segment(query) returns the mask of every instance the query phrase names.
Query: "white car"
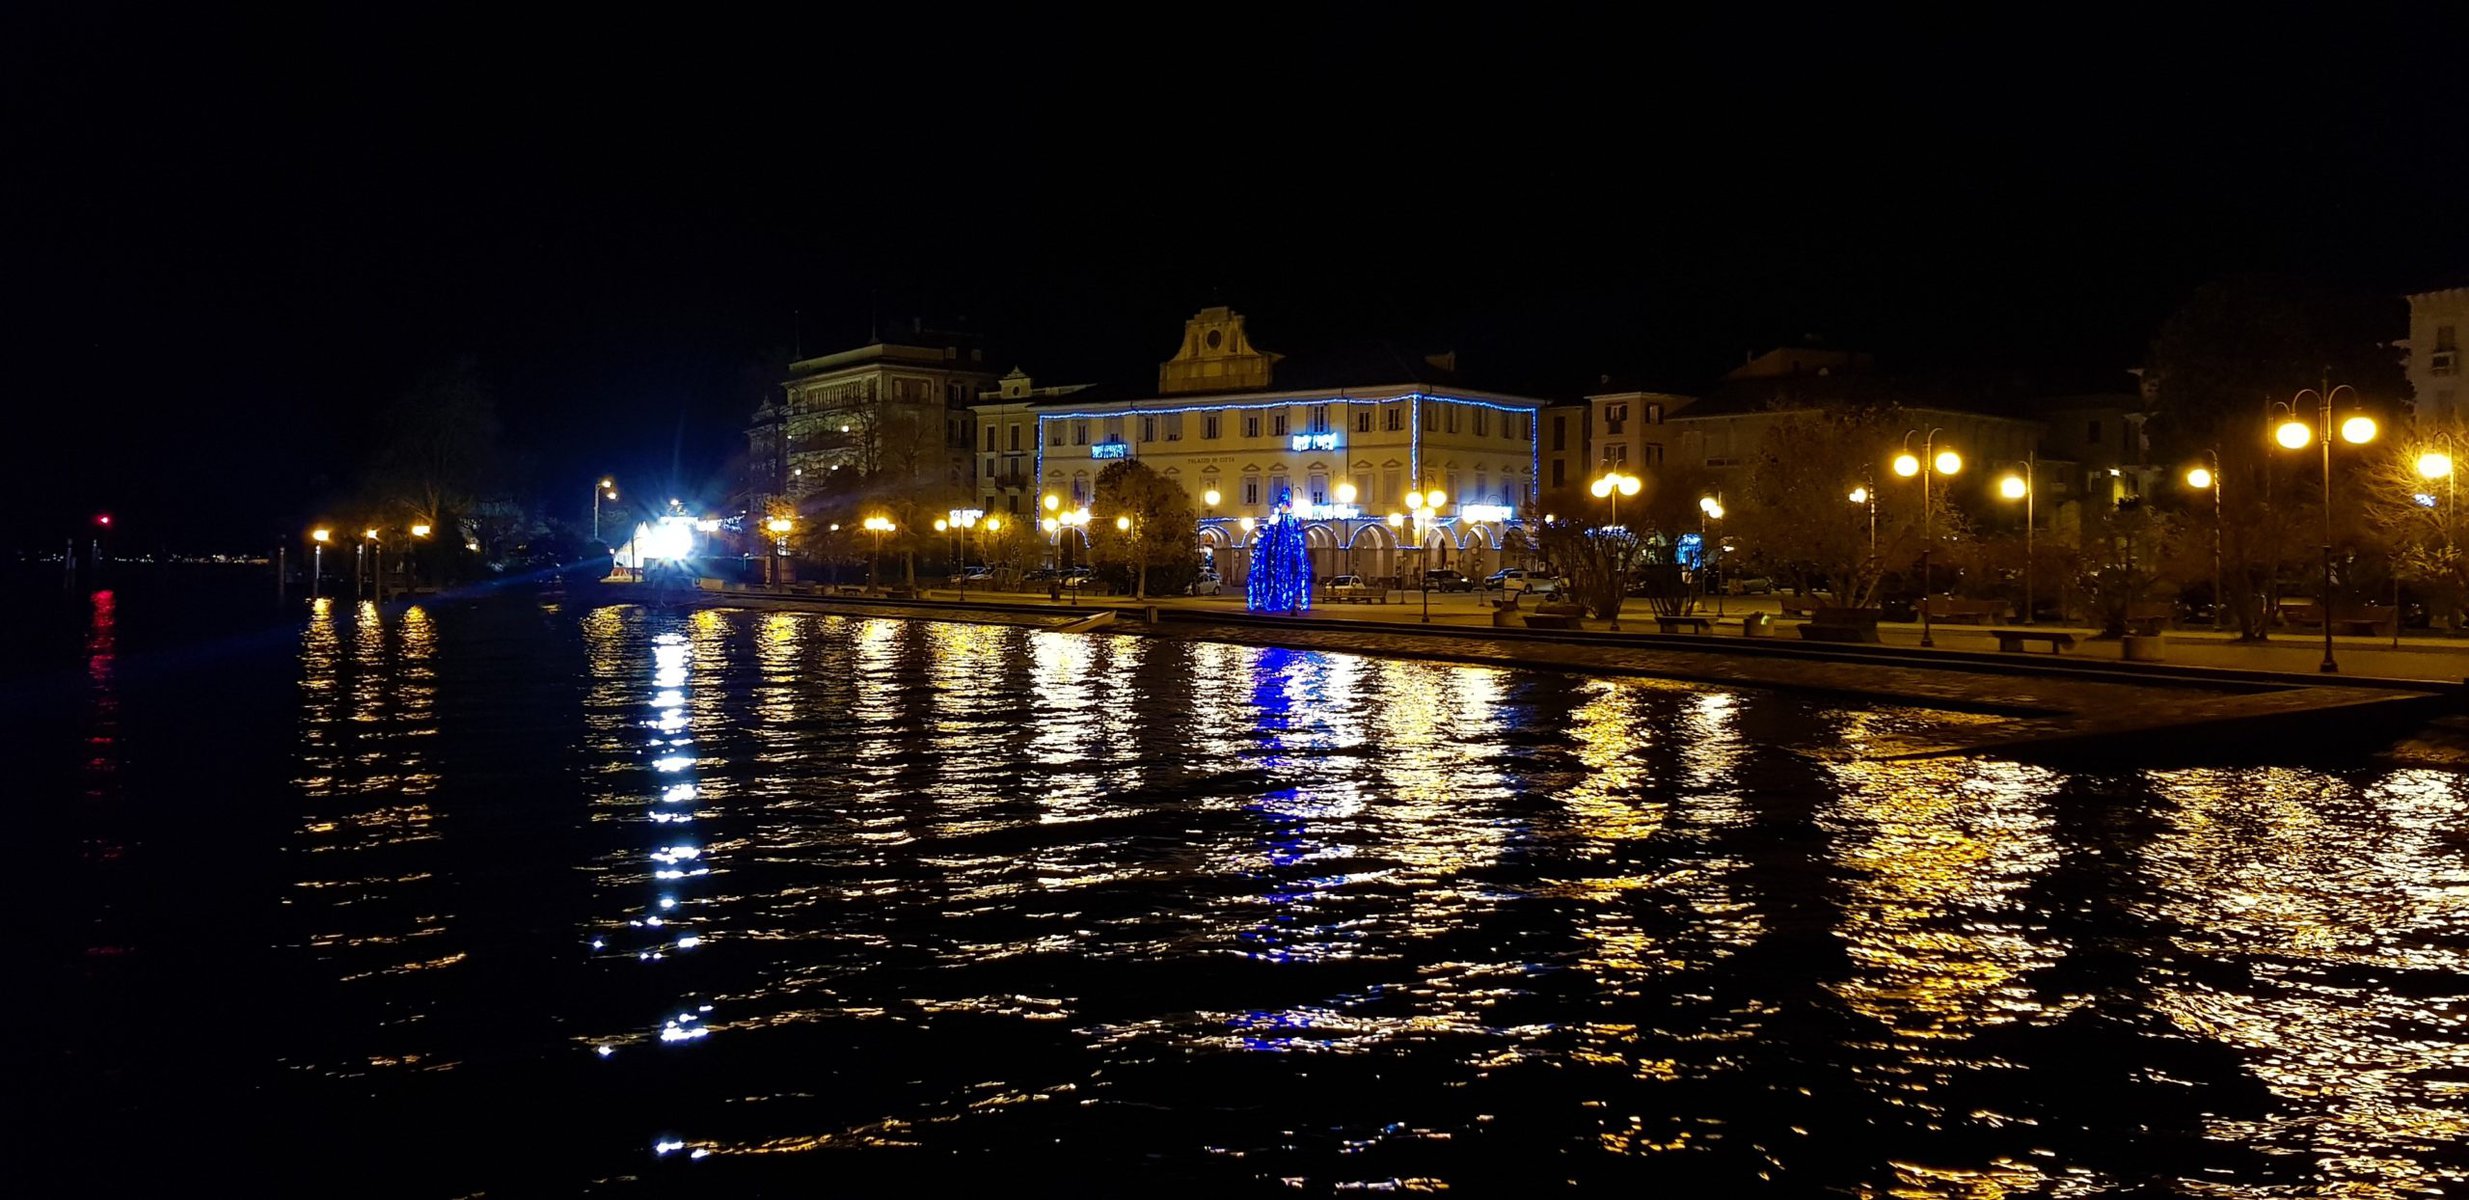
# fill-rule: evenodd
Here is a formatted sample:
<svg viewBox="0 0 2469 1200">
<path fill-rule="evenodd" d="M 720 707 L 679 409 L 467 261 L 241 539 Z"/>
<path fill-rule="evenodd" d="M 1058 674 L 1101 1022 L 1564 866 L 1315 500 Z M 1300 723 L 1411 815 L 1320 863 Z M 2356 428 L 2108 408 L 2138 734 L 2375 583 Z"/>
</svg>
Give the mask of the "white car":
<svg viewBox="0 0 2469 1200">
<path fill-rule="evenodd" d="M 1187 588 L 1187 594 L 1195 596 L 1214 596 L 1221 593 L 1221 578 L 1213 572 L 1202 572 Z"/>
<path fill-rule="evenodd" d="M 1540 597 L 1558 594 L 1562 588 L 1562 580 L 1547 576 L 1528 576 L 1521 579 L 1510 580 L 1504 585 L 1506 590 L 1523 595 Z"/>
</svg>

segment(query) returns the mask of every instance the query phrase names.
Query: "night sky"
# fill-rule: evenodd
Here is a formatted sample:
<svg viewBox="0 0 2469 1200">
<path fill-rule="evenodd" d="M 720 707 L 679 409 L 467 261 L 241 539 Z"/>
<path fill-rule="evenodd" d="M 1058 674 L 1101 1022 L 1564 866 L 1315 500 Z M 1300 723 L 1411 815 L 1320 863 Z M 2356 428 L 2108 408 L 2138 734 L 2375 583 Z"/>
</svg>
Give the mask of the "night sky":
<svg viewBox="0 0 2469 1200">
<path fill-rule="evenodd" d="M 2298 17 L 2227 8 L 2183 29 L 2059 8 L 2067 29 L 1982 10 L 1665 16 L 1645 7 L 1505 25 L 1454 20 L 1435 7 L 1320 14 L 1237 8 L 1016 15 L 900 5 L 854 20 L 689 25 L 576 9 L 567 20 L 389 4 L 301 16 L 94 4 L 16 6 L 0 20 L 0 88 L 5 90 L 11 504 L 16 545 L 44 549 L 106 507 L 136 545 L 263 549 L 350 485 L 374 411 L 424 370 L 474 356 L 539 489 L 578 508 L 603 470 L 646 492 L 717 497 L 744 419 L 789 358 L 863 343 L 871 321 L 964 324 L 1042 381 L 1151 379 L 1195 307 L 1232 303 L 1264 347 L 1296 354 L 1379 339 L 1459 354 L 1479 380 L 1566 396 L 1606 372 L 1685 387 L 1775 342 L 1812 336 L 1900 361 L 2122 383 L 2162 319 L 2197 284 L 2232 273 L 2281 272 L 2382 296 L 2423 288 L 2469 284 L 2469 133 L 2459 6 Z"/>
</svg>

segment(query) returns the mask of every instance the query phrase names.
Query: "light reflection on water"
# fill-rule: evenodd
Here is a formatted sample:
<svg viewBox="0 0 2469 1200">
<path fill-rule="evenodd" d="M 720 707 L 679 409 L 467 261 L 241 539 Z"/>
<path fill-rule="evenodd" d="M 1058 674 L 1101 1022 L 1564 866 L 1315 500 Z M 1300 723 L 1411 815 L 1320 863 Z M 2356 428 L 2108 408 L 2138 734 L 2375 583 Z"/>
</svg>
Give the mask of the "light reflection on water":
<svg viewBox="0 0 2469 1200">
<path fill-rule="evenodd" d="M 903 1170 L 1030 1153 L 1098 1180 L 1228 1179 L 1269 1186 L 1479 1189 L 1551 1179 L 1923 1195 L 2098 1194 L 2140 1184 L 2235 1195 L 2387 1194 L 2453 1184 L 2469 1077 L 2469 890 L 2462 781 L 2432 772 L 2184 771 L 2104 778 L 1989 761 L 1845 762 L 1845 746 L 1960 716 L 1677 685 L 1216 644 L 799 614 L 605 607 L 576 615 L 581 708 L 558 724 L 578 755 L 573 830 L 536 847 L 542 873 L 588 879 L 589 905 L 560 935 L 581 967 L 544 997 L 626 1153 L 727 1179 L 824 1179 L 851 1155 L 926 1150 Z M 301 951 L 349 986 L 383 989 L 372 1053 L 319 1060 L 330 1075 L 457 1060 L 459 1046 L 416 1029 L 460 914 L 427 880 L 451 863 L 453 821 L 430 811 L 440 661 L 456 654 L 450 621 L 320 605 L 301 636 L 300 871 L 290 903 L 311 911 Z M 577 1162 L 575 1179 L 639 1167 Z"/>
</svg>

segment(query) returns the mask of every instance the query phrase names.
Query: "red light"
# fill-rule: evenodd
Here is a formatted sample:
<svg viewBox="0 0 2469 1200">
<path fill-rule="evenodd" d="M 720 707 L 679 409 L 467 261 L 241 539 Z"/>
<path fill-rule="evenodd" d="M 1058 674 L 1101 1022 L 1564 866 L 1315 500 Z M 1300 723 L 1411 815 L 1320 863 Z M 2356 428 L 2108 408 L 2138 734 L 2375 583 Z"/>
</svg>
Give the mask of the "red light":
<svg viewBox="0 0 2469 1200">
<path fill-rule="evenodd" d="M 97 521 L 100 525 L 108 527 L 112 522 L 112 518 L 108 513 L 98 515 Z"/>
</svg>

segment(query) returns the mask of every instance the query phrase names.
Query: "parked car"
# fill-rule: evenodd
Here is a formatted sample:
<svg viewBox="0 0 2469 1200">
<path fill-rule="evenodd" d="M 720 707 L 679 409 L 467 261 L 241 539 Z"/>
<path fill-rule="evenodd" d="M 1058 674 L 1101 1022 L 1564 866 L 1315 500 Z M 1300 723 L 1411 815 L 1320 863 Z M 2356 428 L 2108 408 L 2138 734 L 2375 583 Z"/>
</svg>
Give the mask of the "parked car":
<svg viewBox="0 0 2469 1200">
<path fill-rule="evenodd" d="M 949 584 L 959 587 L 986 586 L 992 583 L 994 576 L 992 568 L 984 566 L 969 566 L 950 576 Z"/>
<path fill-rule="evenodd" d="M 1535 597 L 1554 596 L 1559 594 L 1564 586 L 1561 580 L 1548 576 L 1529 576 L 1517 582 L 1517 586 L 1507 589 L 1522 595 Z"/>
<path fill-rule="evenodd" d="M 1330 577 L 1325 582 L 1325 586 L 1331 589 L 1342 587 L 1359 587 L 1365 585 L 1365 580 L 1361 576 L 1350 574 L 1343 574 Z"/>
<path fill-rule="evenodd" d="M 1762 576 L 1734 577 L 1728 581 L 1727 593 L 1734 595 L 1759 595 L 1770 594 L 1775 590 L 1772 579 Z"/>
<path fill-rule="evenodd" d="M 1527 571 L 1522 568 L 1504 568 L 1493 573 L 1485 579 L 1483 586 L 1485 590 L 1500 590 L 1509 589 L 1513 581 L 1523 581 L 1527 576 Z"/>
<path fill-rule="evenodd" d="M 1222 587 L 1221 577 L 1213 572 L 1205 571 L 1200 573 L 1186 589 L 1188 595 L 1201 596 L 1214 596 L 1220 594 Z"/>
<path fill-rule="evenodd" d="M 1474 590 L 1476 582 L 1456 569 L 1428 569 L 1424 573 L 1424 588 L 1445 592 L 1464 592 Z"/>
<path fill-rule="evenodd" d="M 1061 577 L 1063 573 L 1054 567 L 1039 567 L 1024 573 L 1021 577 L 1022 584 L 1043 584 Z"/>
</svg>

